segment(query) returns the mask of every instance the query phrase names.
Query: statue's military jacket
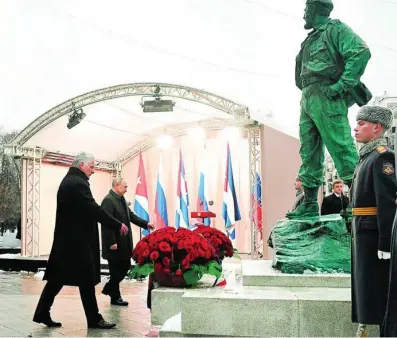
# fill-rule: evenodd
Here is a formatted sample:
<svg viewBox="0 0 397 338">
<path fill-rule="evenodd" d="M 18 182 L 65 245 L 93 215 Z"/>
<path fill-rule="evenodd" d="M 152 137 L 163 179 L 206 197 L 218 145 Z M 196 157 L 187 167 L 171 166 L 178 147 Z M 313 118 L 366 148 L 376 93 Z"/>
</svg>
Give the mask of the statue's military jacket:
<svg viewBox="0 0 397 338">
<path fill-rule="evenodd" d="M 360 106 L 367 103 L 372 96 L 370 92 L 360 80 L 365 70 L 367 64 L 371 56 L 370 50 L 363 40 L 349 27 L 338 20 L 329 20 L 317 29 L 310 32 L 302 44 L 301 49 L 296 59 L 296 63 L 295 78 L 297 87 L 301 89 L 313 83 L 320 82 L 324 82 L 328 84 L 339 83 L 343 89 L 344 96 L 349 106 L 356 103 Z"/>
</svg>

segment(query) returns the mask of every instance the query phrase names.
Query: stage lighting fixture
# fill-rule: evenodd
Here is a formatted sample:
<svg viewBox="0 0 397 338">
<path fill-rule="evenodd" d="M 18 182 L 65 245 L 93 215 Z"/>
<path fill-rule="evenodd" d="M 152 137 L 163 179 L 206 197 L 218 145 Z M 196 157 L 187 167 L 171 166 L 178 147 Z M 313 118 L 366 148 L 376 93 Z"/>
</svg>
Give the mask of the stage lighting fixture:
<svg viewBox="0 0 397 338">
<path fill-rule="evenodd" d="M 159 98 L 155 98 L 155 100 L 151 100 L 143 101 L 141 104 L 144 113 L 165 112 L 169 112 L 173 111 L 173 107 L 175 106 L 175 102 L 171 100 L 163 100 Z"/>
<path fill-rule="evenodd" d="M 76 110 L 73 102 L 72 107 L 73 105 L 73 113 L 69 116 L 69 120 L 67 126 L 68 129 L 72 129 L 74 127 L 79 124 L 86 115 L 81 108 Z"/>
<path fill-rule="evenodd" d="M 173 107 L 175 106 L 175 102 L 171 100 L 165 100 L 161 99 L 161 95 L 160 93 L 161 89 L 159 85 L 156 85 L 154 89 L 154 95 L 150 96 L 150 97 L 155 99 L 153 100 L 145 100 L 145 96 L 141 98 L 141 104 L 144 113 L 165 112 L 169 112 L 173 111 Z"/>
</svg>

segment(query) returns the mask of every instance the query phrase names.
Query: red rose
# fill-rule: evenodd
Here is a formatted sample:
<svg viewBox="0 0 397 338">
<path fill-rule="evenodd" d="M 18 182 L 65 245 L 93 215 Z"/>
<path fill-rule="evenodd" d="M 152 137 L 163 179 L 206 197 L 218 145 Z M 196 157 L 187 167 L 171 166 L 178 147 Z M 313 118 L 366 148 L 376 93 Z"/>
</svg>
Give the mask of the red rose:
<svg viewBox="0 0 397 338">
<path fill-rule="evenodd" d="M 183 274 L 181 270 L 179 268 L 175 273 L 176 276 L 182 276 Z"/>
<path fill-rule="evenodd" d="M 160 257 L 160 255 L 158 251 L 153 251 L 152 253 L 151 251 L 150 258 L 150 259 L 155 261 L 156 260 Z"/>
<path fill-rule="evenodd" d="M 168 233 L 164 235 L 163 240 L 165 240 L 169 242 L 172 240 L 172 235 Z"/>
<path fill-rule="evenodd" d="M 187 259 L 183 259 L 185 260 L 182 260 L 181 267 L 186 270 L 187 269 L 191 268 L 190 267 L 190 263 Z"/>
<path fill-rule="evenodd" d="M 171 246 L 166 242 L 161 242 L 160 241 L 159 246 L 160 251 L 167 253 L 167 252 L 171 252 Z"/>
<path fill-rule="evenodd" d="M 156 263 L 154 266 L 155 271 L 157 272 L 161 272 L 163 269 L 163 267 L 161 263 Z"/>
<path fill-rule="evenodd" d="M 171 272 L 169 268 L 164 268 L 163 271 L 165 274 L 170 274 Z"/>
<path fill-rule="evenodd" d="M 179 250 L 184 249 L 186 248 L 185 243 L 185 241 L 183 240 L 179 240 L 178 243 L 177 247 Z"/>
<path fill-rule="evenodd" d="M 198 252 L 199 257 L 200 257 L 204 258 L 205 256 L 205 251 L 200 248 L 199 247 Z"/>
<path fill-rule="evenodd" d="M 150 252 L 147 248 L 146 250 L 143 251 L 142 256 L 146 258 L 149 256 Z"/>
<path fill-rule="evenodd" d="M 169 267 L 171 262 L 169 258 L 168 257 L 164 257 L 162 261 L 164 265 L 164 266 Z"/>
<path fill-rule="evenodd" d="M 208 233 L 204 233 L 204 235 L 203 233 L 204 237 L 208 238 L 212 236 Z"/>
</svg>

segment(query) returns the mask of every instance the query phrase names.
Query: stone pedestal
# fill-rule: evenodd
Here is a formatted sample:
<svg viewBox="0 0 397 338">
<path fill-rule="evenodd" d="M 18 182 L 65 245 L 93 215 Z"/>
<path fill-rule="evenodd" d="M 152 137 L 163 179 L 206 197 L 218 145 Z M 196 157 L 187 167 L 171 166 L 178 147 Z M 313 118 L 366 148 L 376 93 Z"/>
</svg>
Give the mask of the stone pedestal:
<svg viewBox="0 0 397 338">
<path fill-rule="evenodd" d="M 171 319 L 166 320 L 164 325 L 160 331 L 160 336 L 210 336 L 294 337 L 354 337 L 358 325 L 351 323 L 350 274 L 284 274 L 272 268 L 271 261 L 242 261 L 242 283 L 231 287 L 222 288 L 218 287 L 185 290 L 177 289 L 157 289 L 153 296 L 153 312 L 158 313 L 168 313 Z M 378 336 L 378 327 L 369 327 L 369 336 Z M 161 308 L 154 308 L 161 304 Z M 154 300 L 159 296 L 159 301 Z"/>
<path fill-rule="evenodd" d="M 274 227 L 271 232 L 269 243 L 273 249 L 274 253 L 273 267 L 285 273 L 295 273 L 302 274 L 306 272 L 327 273 L 338 272 L 350 273 L 350 254 L 351 238 L 350 234 L 347 230 L 345 220 L 337 214 L 300 220 L 294 220 L 284 219 L 279 221 Z"/>
</svg>

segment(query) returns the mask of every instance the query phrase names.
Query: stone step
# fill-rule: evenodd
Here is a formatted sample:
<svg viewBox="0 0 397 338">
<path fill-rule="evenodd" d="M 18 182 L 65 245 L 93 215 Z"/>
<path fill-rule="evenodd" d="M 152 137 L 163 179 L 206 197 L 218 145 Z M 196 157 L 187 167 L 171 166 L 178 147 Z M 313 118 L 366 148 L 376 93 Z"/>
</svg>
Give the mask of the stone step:
<svg viewBox="0 0 397 338">
<path fill-rule="evenodd" d="M 152 290 L 151 295 L 152 293 L 151 325 L 163 325 L 167 319 L 176 315 L 181 312 L 181 307 L 182 297 L 187 290 L 183 288 L 171 288 L 162 287 Z"/>
<path fill-rule="evenodd" d="M 246 286 L 291 287 L 311 287 L 334 288 L 350 288 L 351 284 L 350 274 L 316 274 L 312 273 L 304 274 L 285 274 L 273 268 L 271 260 L 241 260 L 243 285 Z"/>
<path fill-rule="evenodd" d="M 183 295 L 180 303 L 182 316 L 182 332 L 186 335 L 239 336 L 286 337 L 298 336 L 303 337 L 354 337 L 358 325 L 351 323 L 350 288 L 266 287 L 239 286 L 234 289 L 227 289 L 216 288 L 186 291 Z M 378 327 L 370 327 L 372 333 Z"/>
</svg>

